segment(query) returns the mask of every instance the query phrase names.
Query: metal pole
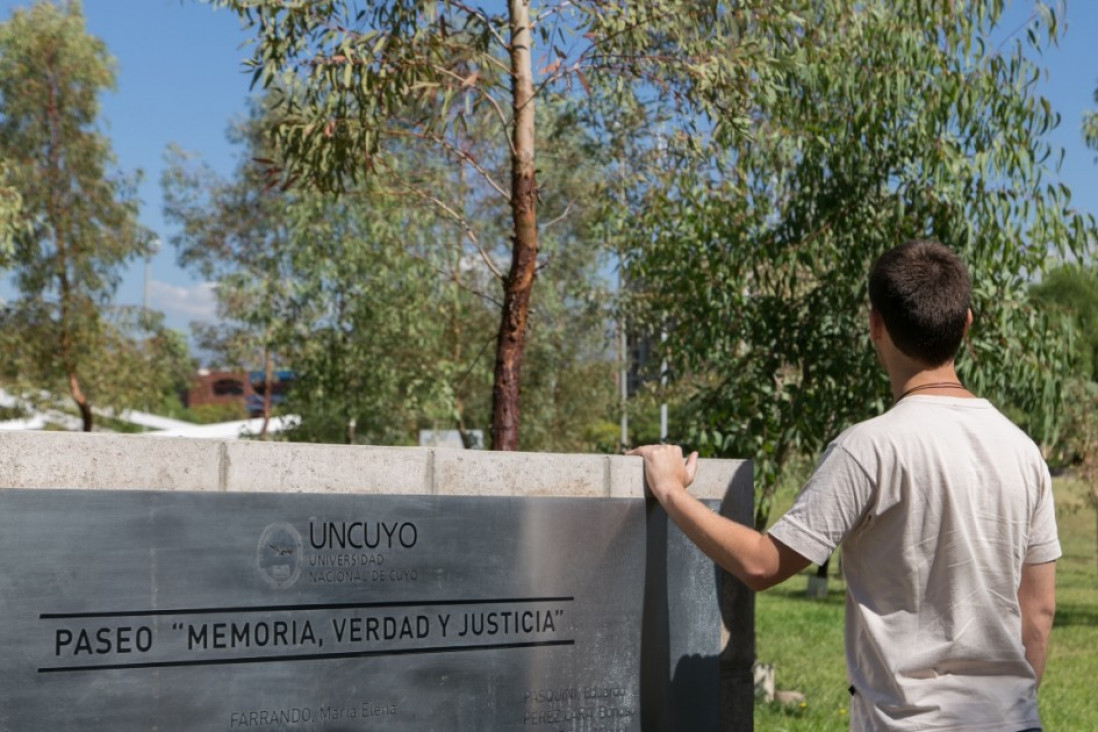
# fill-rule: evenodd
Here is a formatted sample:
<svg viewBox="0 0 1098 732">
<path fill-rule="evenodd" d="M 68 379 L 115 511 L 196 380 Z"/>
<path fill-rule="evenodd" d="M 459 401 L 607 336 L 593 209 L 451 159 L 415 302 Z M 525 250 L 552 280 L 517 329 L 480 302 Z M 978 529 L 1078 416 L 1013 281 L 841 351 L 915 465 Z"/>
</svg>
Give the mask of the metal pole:
<svg viewBox="0 0 1098 732">
<path fill-rule="evenodd" d="M 668 407 L 666 401 L 666 393 L 668 364 L 664 344 L 667 339 L 667 335 L 666 331 L 661 331 L 661 350 L 664 354 L 661 360 L 660 377 L 661 393 L 662 401 L 660 407 L 660 443 L 666 443 L 668 436 Z"/>
<path fill-rule="evenodd" d="M 627 328 L 625 316 L 621 315 L 618 322 L 619 332 L 619 384 L 620 406 L 620 441 L 622 452 L 630 447 L 628 428 L 628 374 L 630 358 L 629 359 Z M 619 300 L 624 301 L 625 279 L 625 267 L 624 256 L 619 245 L 618 250 L 618 259 L 619 273 L 618 288 Z"/>
<path fill-rule="evenodd" d="M 629 448 L 627 403 L 628 397 L 628 342 L 624 317 L 619 320 L 620 362 L 620 375 L 619 379 L 620 385 L 620 437 L 622 450 Z"/>
<path fill-rule="evenodd" d="M 151 261 L 152 257 L 158 253 L 161 247 L 160 239 L 157 237 L 150 242 L 147 254 L 145 258 L 143 290 L 143 296 L 141 320 L 144 321 L 141 327 L 147 327 L 148 322 L 147 320 L 150 304 L 150 283 Z M 151 413 L 147 399 L 144 406 L 144 412 L 147 414 Z M 142 432 L 147 431 L 147 427 L 143 425 Z"/>
<path fill-rule="evenodd" d="M 147 255 L 145 259 L 143 291 L 143 311 L 147 312 L 149 308 L 151 259 L 158 253 L 161 247 L 161 243 L 159 238 L 154 238 L 150 243 Z"/>
</svg>

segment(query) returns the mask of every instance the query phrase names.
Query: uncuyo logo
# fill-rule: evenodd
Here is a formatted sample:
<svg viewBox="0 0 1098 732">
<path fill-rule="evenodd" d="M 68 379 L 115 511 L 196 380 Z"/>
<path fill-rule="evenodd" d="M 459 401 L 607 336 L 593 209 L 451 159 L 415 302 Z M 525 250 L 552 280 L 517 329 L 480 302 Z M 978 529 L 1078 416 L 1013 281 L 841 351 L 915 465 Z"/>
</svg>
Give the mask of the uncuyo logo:
<svg viewBox="0 0 1098 732">
<path fill-rule="evenodd" d="M 300 577 L 303 545 L 301 534 L 291 525 L 283 522 L 269 524 L 262 533 L 257 546 L 257 564 L 263 578 L 273 587 L 282 588 L 291 586 Z"/>
</svg>

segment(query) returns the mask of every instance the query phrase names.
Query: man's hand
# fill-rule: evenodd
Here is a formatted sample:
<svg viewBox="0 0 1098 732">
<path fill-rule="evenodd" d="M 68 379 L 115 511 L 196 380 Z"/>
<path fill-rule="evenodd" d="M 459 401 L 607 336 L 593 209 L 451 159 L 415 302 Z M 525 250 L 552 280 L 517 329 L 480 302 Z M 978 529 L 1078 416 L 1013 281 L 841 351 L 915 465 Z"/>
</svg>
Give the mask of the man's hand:
<svg viewBox="0 0 1098 732">
<path fill-rule="evenodd" d="M 684 490 L 693 482 L 697 470 L 698 454 L 694 451 L 684 463 L 681 447 L 673 445 L 648 445 L 633 449 L 625 454 L 643 457 L 644 473 L 647 485 L 655 497 L 663 504 L 672 492 Z"/>
<path fill-rule="evenodd" d="M 808 566 L 809 560 L 769 537 L 718 514 L 685 491 L 695 478 L 698 464 L 698 453 L 692 453 L 684 462 L 681 447 L 669 445 L 650 445 L 637 448 L 626 454 L 643 457 L 646 483 L 670 518 L 702 551 L 724 569 L 737 577 L 753 590 L 758 591 L 784 580 Z"/>
</svg>

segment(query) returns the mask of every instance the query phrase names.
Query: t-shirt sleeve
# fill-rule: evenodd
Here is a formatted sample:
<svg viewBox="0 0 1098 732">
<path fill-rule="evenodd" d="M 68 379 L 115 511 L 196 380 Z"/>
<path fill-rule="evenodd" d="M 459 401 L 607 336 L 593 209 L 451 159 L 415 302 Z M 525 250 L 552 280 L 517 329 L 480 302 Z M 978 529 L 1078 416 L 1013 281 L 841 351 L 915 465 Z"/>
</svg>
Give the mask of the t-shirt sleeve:
<svg viewBox="0 0 1098 732">
<path fill-rule="evenodd" d="M 1063 554 L 1058 538 L 1050 475 L 1044 467 L 1039 493 L 1031 519 L 1029 530 L 1029 542 L 1025 559 L 1025 564 L 1037 564 L 1056 560 Z"/>
<path fill-rule="evenodd" d="M 768 532 L 771 536 L 813 563 L 822 564 L 850 531 L 860 523 L 874 494 L 875 484 L 854 457 L 839 444 L 832 443 L 823 454 L 817 467 L 799 494 L 790 510 L 775 523 Z"/>
</svg>

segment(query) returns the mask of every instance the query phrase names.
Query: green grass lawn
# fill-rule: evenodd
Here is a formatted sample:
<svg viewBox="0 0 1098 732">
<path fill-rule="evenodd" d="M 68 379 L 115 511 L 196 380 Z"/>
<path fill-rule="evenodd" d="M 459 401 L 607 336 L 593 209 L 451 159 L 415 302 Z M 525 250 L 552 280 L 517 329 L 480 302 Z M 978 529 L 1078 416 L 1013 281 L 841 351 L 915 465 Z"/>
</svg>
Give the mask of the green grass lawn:
<svg viewBox="0 0 1098 732">
<path fill-rule="evenodd" d="M 755 728 L 761 732 L 847 730 L 848 697 L 843 650 L 843 612 L 845 587 L 834 560 L 831 565 L 830 594 L 824 601 L 806 597 L 807 577 L 815 568 L 757 596 L 756 617 L 757 655 L 760 661 L 776 664 L 776 688 L 801 691 L 806 702 L 791 707 L 757 702 L 755 709 Z M 1051 731 L 1098 730 L 1098 579 L 1095 510 L 1085 501 L 1086 487 L 1076 480 L 1061 477 L 1054 481 L 1060 537 L 1064 553 L 1057 570 L 1057 610 L 1044 680 L 1038 697 L 1044 727 Z M 779 517 L 793 499 L 792 487 L 777 497 L 772 516 Z"/>
</svg>

